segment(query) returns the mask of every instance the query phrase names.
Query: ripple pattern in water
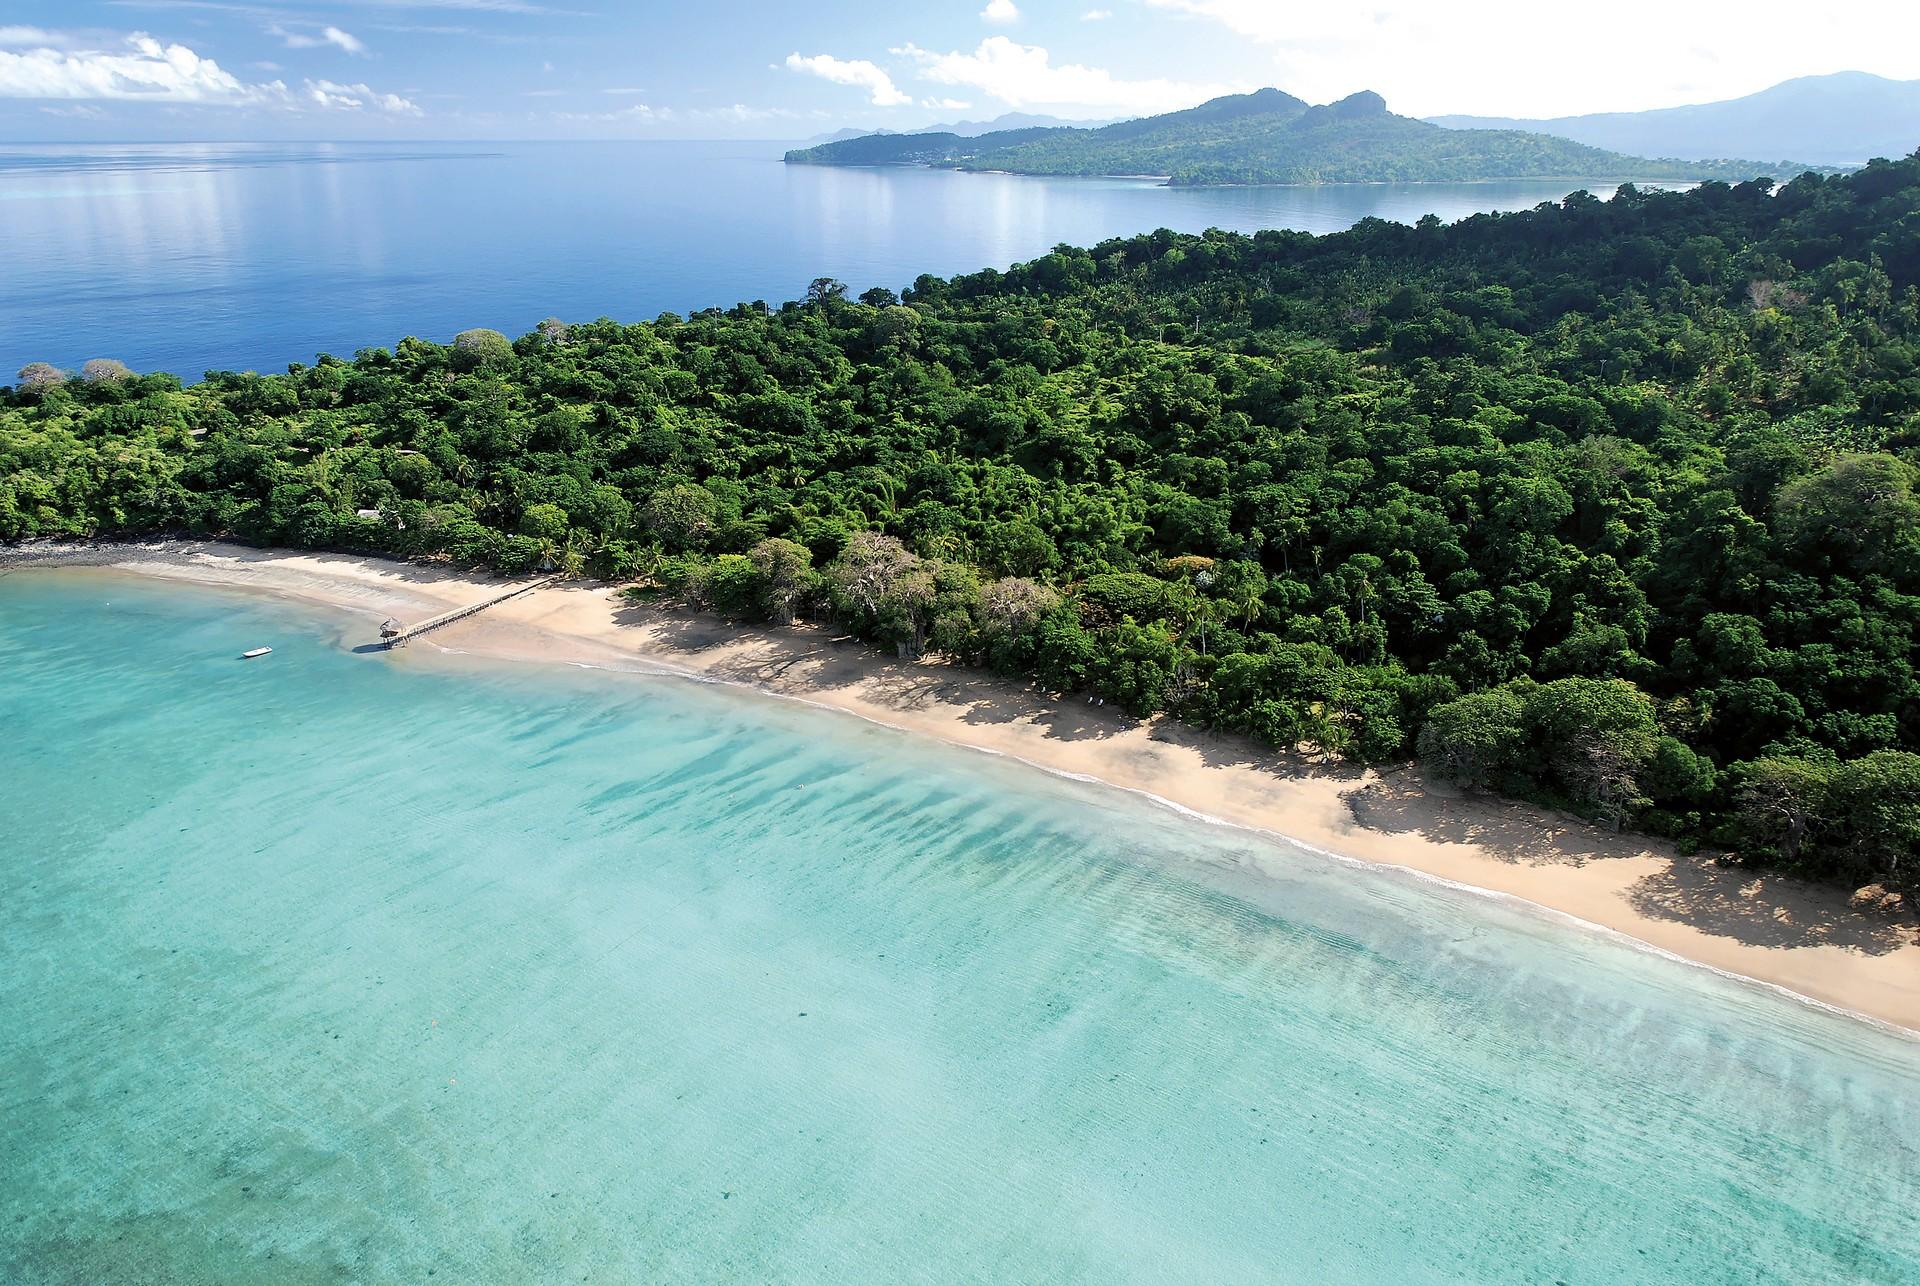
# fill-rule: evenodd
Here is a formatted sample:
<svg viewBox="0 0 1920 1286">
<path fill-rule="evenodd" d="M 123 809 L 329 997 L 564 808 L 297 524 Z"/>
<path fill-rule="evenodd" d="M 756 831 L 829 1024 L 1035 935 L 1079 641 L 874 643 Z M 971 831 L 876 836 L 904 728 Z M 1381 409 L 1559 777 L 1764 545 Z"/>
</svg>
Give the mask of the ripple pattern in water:
<svg viewBox="0 0 1920 1286">
<path fill-rule="evenodd" d="M 347 653 L 324 621 L 289 608 L 82 573 L 0 577 L 0 1157 L 0 1280 L 37 1281 L 868 1281 L 1920 1281 L 1920 1059 L 1911 1041 L 1501 905 L 1299 853 L 1271 880 L 1249 873 L 1263 842 L 1103 791 L 817 711 L 681 681 L 473 668 Z M 233 659 L 261 641 L 277 649 L 262 663 Z"/>
</svg>

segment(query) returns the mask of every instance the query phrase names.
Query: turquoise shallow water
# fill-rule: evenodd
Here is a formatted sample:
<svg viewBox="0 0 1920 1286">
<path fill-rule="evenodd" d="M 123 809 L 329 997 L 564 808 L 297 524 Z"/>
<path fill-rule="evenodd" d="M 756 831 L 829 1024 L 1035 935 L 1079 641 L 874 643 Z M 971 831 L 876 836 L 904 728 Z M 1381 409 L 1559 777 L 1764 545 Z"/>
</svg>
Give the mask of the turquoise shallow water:
<svg viewBox="0 0 1920 1286">
<path fill-rule="evenodd" d="M 451 666 L 428 657 L 352 655 L 324 619 L 290 607 L 85 574 L 23 572 L 0 579 L 0 1281 L 870 1281 L 1920 1281 L 1920 1045 L 1485 899 L 1300 853 L 1272 880 L 1246 873 L 1264 841 L 1183 819 L 1147 802 L 809 709 L 682 681 Z M 273 657 L 241 664 L 236 652 L 265 641 Z"/>
</svg>

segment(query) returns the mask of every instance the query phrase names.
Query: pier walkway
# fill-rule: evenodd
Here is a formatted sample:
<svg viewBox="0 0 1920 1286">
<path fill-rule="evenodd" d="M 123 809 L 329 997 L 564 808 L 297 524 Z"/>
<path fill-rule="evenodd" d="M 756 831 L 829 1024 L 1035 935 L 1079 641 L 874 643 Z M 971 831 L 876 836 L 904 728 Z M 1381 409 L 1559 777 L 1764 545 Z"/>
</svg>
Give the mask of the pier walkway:
<svg viewBox="0 0 1920 1286">
<path fill-rule="evenodd" d="M 481 601 L 437 615 L 401 630 L 396 634 L 381 641 L 381 646 L 390 649 L 401 646 L 432 631 L 474 615 L 511 599 L 531 593 L 552 583 L 554 578 L 549 577 L 513 588 Z"/>
</svg>

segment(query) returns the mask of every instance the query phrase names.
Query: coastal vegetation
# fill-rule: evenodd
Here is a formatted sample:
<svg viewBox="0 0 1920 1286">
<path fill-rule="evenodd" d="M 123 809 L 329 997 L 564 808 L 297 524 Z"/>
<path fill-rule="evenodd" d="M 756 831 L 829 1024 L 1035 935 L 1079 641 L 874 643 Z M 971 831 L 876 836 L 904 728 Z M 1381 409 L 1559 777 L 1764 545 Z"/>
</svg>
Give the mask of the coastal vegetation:
<svg viewBox="0 0 1920 1286">
<path fill-rule="evenodd" d="M 1920 832 L 1920 156 L 1832 176 L 1569 199 L 1526 212 L 1406 226 L 1370 220 L 1343 234 L 1151 234 L 1056 251 L 1011 269 L 851 294 L 825 278 L 782 307 L 757 303 L 637 324 L 546 322 L 519 339 L 470 330 L 450 346 L 414 339 L 269 375 L 215 371 L 194 385 L 101 362 L 77 376 L 35 364 L 0 396 L 0 539 L 215 534 L 258 543 L 452 560 L 518 574 L 549 566 L 661 587 L 740 619 L 827 617 L 906 656 L 928 649 L 1125 708 L 1362 762 L 1420 757 L 1432 773 L 1819 876 L 1913 886 Z"/>
<path fill-rule="evenodd" d="M 1194 108 L 1095 128 L 1024 128 L 968 137 L 947 133 L 875 134 L 788 152 L 788 164 L 855 165 L 916 164 L 1043 175 L 1166 175 L 1174 185 L 1302 184 L 1348 182 L 1456 182 L 1535 177 L 1744 180 L 1763 175 L 1790 177 L 1806 167 L 1742 160 L 1686 161 L 1628 156 L 1543 133 L 1510 129 L 1450 129 L 1391 113 L 1380 96 L 1366 91 L 1317 107 L 1273 88 L 1212 100 Z"/>
</svg>

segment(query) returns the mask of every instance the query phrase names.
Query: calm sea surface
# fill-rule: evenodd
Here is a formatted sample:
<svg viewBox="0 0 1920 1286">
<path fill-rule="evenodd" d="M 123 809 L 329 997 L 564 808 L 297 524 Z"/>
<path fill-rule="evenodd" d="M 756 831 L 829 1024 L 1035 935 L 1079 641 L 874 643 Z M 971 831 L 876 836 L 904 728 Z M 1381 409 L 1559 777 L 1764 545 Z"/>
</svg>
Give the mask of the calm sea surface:
<svg viewBox="0 0 1920 1286">
<path fill-rule="evenodd" d="M 635 143 L 0 146 L 0 382 L 31 359 L 71 366 L 100 355 L 193 378 L 210 369 L 282 370 L 286 363 L 391 344 L 409 333 L 443 341 L 473 325 L 524 334 L 544 317 L 638 319 L 761 298 L 776 302 L 800 296 L 811 277 L 833 275 L 860 289 L 1026 260 L 1059 245 L 1167 228 L 1340 230 L 1369 215 L 1409 222 L 1430 211 L 1452 219 L 1480 210 L 1525 208 L 1566 194 L 1568 182 L 1178 190 L 1143 181 L 1021 178 L 908 169 L 865 170 L 783 166 L 780 144 Z"/>
<path fill-rule="evenodd" d="M 1447 887 L 1290 852 L 1274 879 L 1251 876 L 1262 843 L 1113 793 L 806 708 L 691 682 L 352 654 L 326 620 L 285 606 L 69 572 L 0 576 L 0 1281 L 688 1281 L 1912 1282 L 1920 1279 L 1920 1060 L 1911 1041 Z"/>
</svg>

